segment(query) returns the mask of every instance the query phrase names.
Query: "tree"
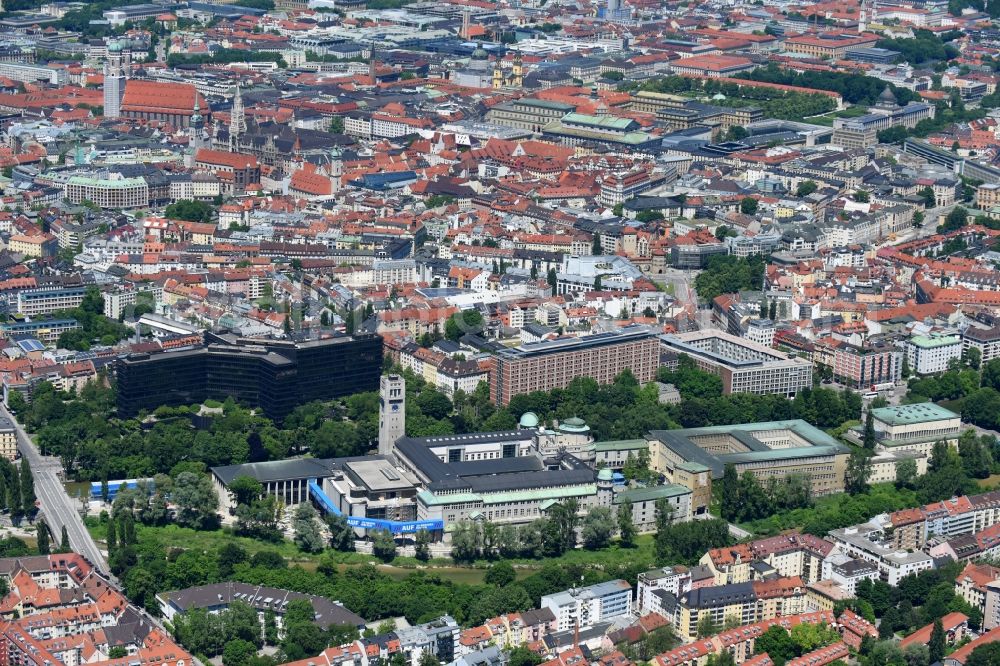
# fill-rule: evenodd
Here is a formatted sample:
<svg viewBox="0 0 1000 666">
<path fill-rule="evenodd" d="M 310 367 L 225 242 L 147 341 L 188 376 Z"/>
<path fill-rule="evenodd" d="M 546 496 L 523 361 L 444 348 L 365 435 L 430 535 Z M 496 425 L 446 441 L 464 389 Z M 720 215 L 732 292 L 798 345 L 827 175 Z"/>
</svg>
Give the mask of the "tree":
<svg viewBox="0 0 1000 666">
<path fill-rule="evenodd" d="M 806 180 L 798 184 L 795 194 L 798 197 L 804 197 L 815 192 L 818 188 L 817 183 L 811 180 Z"/>
<path fill-rule="evenodd" d="M 854 201 L 860 203 L 868 203 L 870 200 L 870 192 L 863 190 L 857 190 L 854 195 Z"/>
<path fill-rule="evenodd" d="M 167 206 L 164 211 L 164 215 L 168 218 L 196 222 L 209 222 L 212 218 L 213 209 L 209 204 L 202 201 L 186 200 L 180 200 Z"/>
<path fill-rule="evenodd" d="M 725 464 L 723 477 L 721 481 L 721 516 L 727 520 L 734 520 L 740 514 L 740 495 L 739 480 L 735 465 L 731 464 Z"/>
<path fill-rule="evenodd" d="M 475 309 L 470 309 L 457 313 L 447 320 L 445 326 L 445 337 L 450 340 L 457 341 L 466 333 L 477 334 L 483 330 L 484 326 L 484 320 L 482 315 Z"/>
<path fill-rule="evenodd" d="M 908 357 L 905 353 L 902 358 L 901 369 L 901 376 L 903 379 L 907 379 L 911 376 L 912 372 L 909 363 Z"/>
<path fill-rule="evenodd" d="M 116 522 L 114 519 L 109 519 L 108 522 L 107 529 L 106 544 L 109 556 L 113 554 L 117 547 Z"/>
<path fill-rule="evenodd" d="M 506 561 L 501 561 L 491 565 L 484 576 L 484 583 L 498 587 L 503 587 L 512 583 L 516 580 L 516 573 L 512 565 Z"/>
<path fill-rule="evenodd" d="M 871 451 L 860 448 L 853 448 L 850 455 L 845 473 L 845 489 L 850 495 L 854 495 L 864 493 L 868 488 L 868 482 L 871 472 Z"/>
<path fill-rule="evenodd" d="M 979 348 L 973 347 L 969 347 L 963 351 L 963 360 L 972 370 L 979 370 L 981 365 L 982 354 Z"/>
<path fill-rule="evenodd" d="M 376 532 L 373 542 L 373 554 L 387 563 L 396 557 L 396 542 L 392 534 L 387 530 L 381 530 Z"/>
<path fill-rule="evenodd" d="M 415 554 L 416 559 L 423 562 L 427 562 L 430 558 L 430 548 L 431 538 L 430 534 L 427 530 L 421 529 L 416 533 L 414 542 Z"/>
<path fill-rule="evenodd" d="M 353 528 L 348 524 L 346 515 L 342 514 L 334 514 L 328 513 L 326 516 L 326 521 L 331 534 L 330 547 L 336 550 L 344 552 L 353 550 L 354 546 L 355 536 Z"/>
<path fill-rule="evenodd" d="M 257 655 L 257 650 L 255 645 L 248 641 L 240 639 L 235 639 L 227 642 L 224 647 L 222 661 L 225 666 L 248 666 Z"/>
<path fill-rule="evenodd" d="M 925 208 L 933 208 L 936 204 L 936 196 L 932 187 L 928 186 L 917 192 L 917 196 L 921 197 L 924 201 Z"/>
<path fill-rule="evenodd" d="M 555 268 L 550 268 L 547 274 L 547 281 L 551 290 L 554 296 L 557 291 L 557 273 Z"/>
<path fill-rule="evenodd" d="M 874 417 L 872 409 L 868 409 L 867 411 L 862 438 L 862 444 L 866 450 L 874 450 L 877 442 L 877 436 L 874 425 Z"/>
<path fill-rule="evenodd" d="M 594 507 L 583 519 L 581 534 L 586 549 L 594 550 L 602 548 L 608 545 L 616 527 L 615 517 L 611 509 L 607 507 Z"/>
<path fill-rule="evenodd" d="M 957 206 L 949 212 L 945 219 L 944 223 L 938 227 L 938 232 L 943 233 L 960 229 L 966 225 L 968 220 L 968 211 L 961 206 Z"/>
<path fill-rule="evenodd" d="M 637 529 L 634 523 L 632 503 L 626 499 L 619 505 L 617 514 L 620 542 L 623 547 L 633 548 L 635 544 L 635 538 L 637 534 Z"/>
<path fill-rule="evenodd" d="M 217 557 L 220 577 L 226 579 L 230 577 L 237 565 L 247 562 L 248 558 L 248 552 L 240 545 L 231 541 L 227 541 L 223 546 L 219 548 Z"/>
<path fill-rule="evenodd" d="M 38 523 L 37 528 L 37 547 L 39 554 L 46 555 L 50 553 L 49 532 L 48 526 L 43 521 Z"/>
<path fill-rule="evenodd" d="M 64 524 L 61 529 L 60 550 L 61 553 L 67 553 L 71 552 L 70 542 L 66 525 Z"/>
<path fill-rule="evenodd" d="M 424 651 L 421 655 L 419 666 L 440 666 L 440 661 L 435 655 L 428 651 Z"/>
<path fill-rule="evenodd" d="M 965 666 L 996 666 L 1000 661 L 1000 642 L 994 642 L 976 647 L 969 656 L 965 663 Z"/>
<path fill-rule="evenodd" d="M 752 197 L 746 197 L 741 200 L 740 207 L 741 213 L 748 215 L 754 215 L 758 210 L 759 205 L 757 200 Z"/>
<path fill-rule="evenodd" d="M 708 614 L 704 614 L 700 618 L 697 624 L 697 636 L 700 638 L 711 636 L 719 632 L 719 628 Z"/>
<path fill-rule="evenodd" d="M 754 654 L 761 654 L 765 653 L 769 655 L 776 666 L 784 666 L 785 662 L 799 655 L 798 648 L 787 630 L 779 625 L 775 625 L 768 628 L 754 643 Z"/>
<path fill-rule="evenodd" d="M 508 657 L 508 666 L 536 666 L 543 661 L 542 657 L 522 644 L 510 650 Z"/>
<path fill-rule="evenodd" d="M 292 524 L 294 535 L 294 541 L 299 548 L 306 552 L 321 552 L 324 547 L 324 541 L 316 509 L 308 502 L 303 502 L 296 507 L 293 518 Z"/>
<path fill-rule="evenodd" d="M 928 645 L 930 661 L 934 663 L 940 662 L 945 655 L 946 645 L 945 635 L 941 619 L 936 619 L 934 623 L 932 631 Z"/>
<path fill-rule="evenodd" d="M 26 457 L 22 457 L 20 465 L 20 481 L 22 501 L 22 506 L 30 519 L 33 519 L 37 511 L 36 504 L 36 499 L 32 472 L 29 465 Z"/>
<path fill-rule="evenodd" d="M 600 234 L 595 233 L 593 237 L 591 249 L 591 254 L 594 256 L 598 256 L 602 255 L 603 251 Z"/>
<path fill-rule="evenodd" d="M 248 476 L 238 476 L 228 485 L 228 490 L 233 499 L 234 503 L 238 505 L 249 505 L 255 499 L 260 498 L 263 494 L 263 485 L 257 480 Z"/>
<path fill-rule="evenodd" d="M 173 485 L 171 496 L 176 507 L 176 519 L 179 524 L 197 529 L 203 529 L 207 527 L 214 527 L 217 523 L 218 496 L 208 475 L 189 472 L 182 472 L 176 478 Z"/>
<path fill-rule="evenodd" d="M 777 313 L 777 300 L 771 300 L 769 304 L 768 317 L 771 321 L 776 321 Z"/>
<path fill-rule="evenodd" d="M 903 488 L 913 488 L 916 480 L 918 471 L 916 461 L 912 459 L 905 459 L 897 462 L 896 467 L 896 477 L 895 482 L 898 487 Z"/>
</svg>

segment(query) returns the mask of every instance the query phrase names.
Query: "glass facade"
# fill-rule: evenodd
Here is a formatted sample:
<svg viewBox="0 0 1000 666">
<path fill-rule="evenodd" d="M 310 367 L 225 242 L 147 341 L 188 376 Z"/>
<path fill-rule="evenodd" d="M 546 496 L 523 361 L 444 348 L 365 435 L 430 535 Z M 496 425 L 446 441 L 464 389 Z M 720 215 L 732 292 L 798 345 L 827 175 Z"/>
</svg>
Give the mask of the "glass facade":
<svg viewBox="0 0 1000 666">
<path fill-rule="evenodd" d="M 260 407 L 270 418 L 281 419 L 297 405 L 314 400 L 327 400 L 360 392 L 377 390 L 382 364 L 382 338 L 376 335 L 351 338 L 345 337 L 299 343 L 253 340 L 232 344 L 217 336 L 210 336 L 210 346 L 194 350 L 135 355 L 119 360 L 117 367 L 119 415 L 130 418 L 143 409 L 151 411 L 162 405 L 194 404 L 209 399 L 224 400 L 232 396 L 238 403 Z"/>
</svg>

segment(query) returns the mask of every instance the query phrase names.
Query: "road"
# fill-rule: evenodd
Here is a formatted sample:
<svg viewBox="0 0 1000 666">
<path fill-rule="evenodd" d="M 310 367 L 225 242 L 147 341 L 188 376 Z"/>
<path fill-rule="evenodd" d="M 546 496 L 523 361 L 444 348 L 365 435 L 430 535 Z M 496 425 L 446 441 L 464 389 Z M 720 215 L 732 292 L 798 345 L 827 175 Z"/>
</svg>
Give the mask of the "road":
<svg viewBox="0 0 1000 666">
<path fill-rule="evenodd" d="M 61 463 L 58 458 L 42 456 L 20 424 L 6 408 L 0 405 L 0 414 L 12 420 L 16 431 L 19 451 L 23 457 L 27 459 L 33 475 L 36 495 L 41 505 L 41 512 L 51 531 L 53 543 L 58 544 L 63 526 L 66 527 L 72 549 L 81 554 L 96 568 L 107 576 L 110 570 L 104 556 L 91 537 L 59 478 Z"/>
</svg>

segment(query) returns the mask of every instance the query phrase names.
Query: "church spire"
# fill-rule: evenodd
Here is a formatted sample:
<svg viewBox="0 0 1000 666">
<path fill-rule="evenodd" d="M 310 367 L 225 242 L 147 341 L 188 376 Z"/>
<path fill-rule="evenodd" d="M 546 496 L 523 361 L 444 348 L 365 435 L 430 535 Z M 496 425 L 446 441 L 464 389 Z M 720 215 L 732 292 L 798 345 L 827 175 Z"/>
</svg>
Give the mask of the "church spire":
<svg viewBox="0 0 1000 666">
<path fill-rule="evenodd" d="M 233 102 L 231 113 L 229 137 L 230 151 L 234 152 L 236 146 L 238 146 L 238 139 L 247 131 L 247 127 L 244 108 L 240 86 L 237 84 Z"/>
</svg>

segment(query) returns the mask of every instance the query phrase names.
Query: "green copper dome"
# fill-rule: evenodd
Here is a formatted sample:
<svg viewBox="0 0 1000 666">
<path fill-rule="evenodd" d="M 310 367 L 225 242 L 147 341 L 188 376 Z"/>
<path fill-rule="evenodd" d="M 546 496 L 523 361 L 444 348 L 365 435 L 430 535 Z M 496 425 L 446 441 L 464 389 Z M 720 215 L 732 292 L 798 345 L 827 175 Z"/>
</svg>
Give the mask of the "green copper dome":
<svg viewBox="0 0 1000 666">
<path fill-rule="evenodd" d="M 520 419 L 519 424 L 520 428 L 525 429 L 533 429 L 539 427 L 539 417 L 533 412 L 530 411 L 523 414 Z"/>
<path fill-rule="evenodd" d="M 590 430 L 583 419 L 576 417 L 572 417 L 560 422 L 559 429 L 565 432 L 587 432 Z"/>
</svg>

